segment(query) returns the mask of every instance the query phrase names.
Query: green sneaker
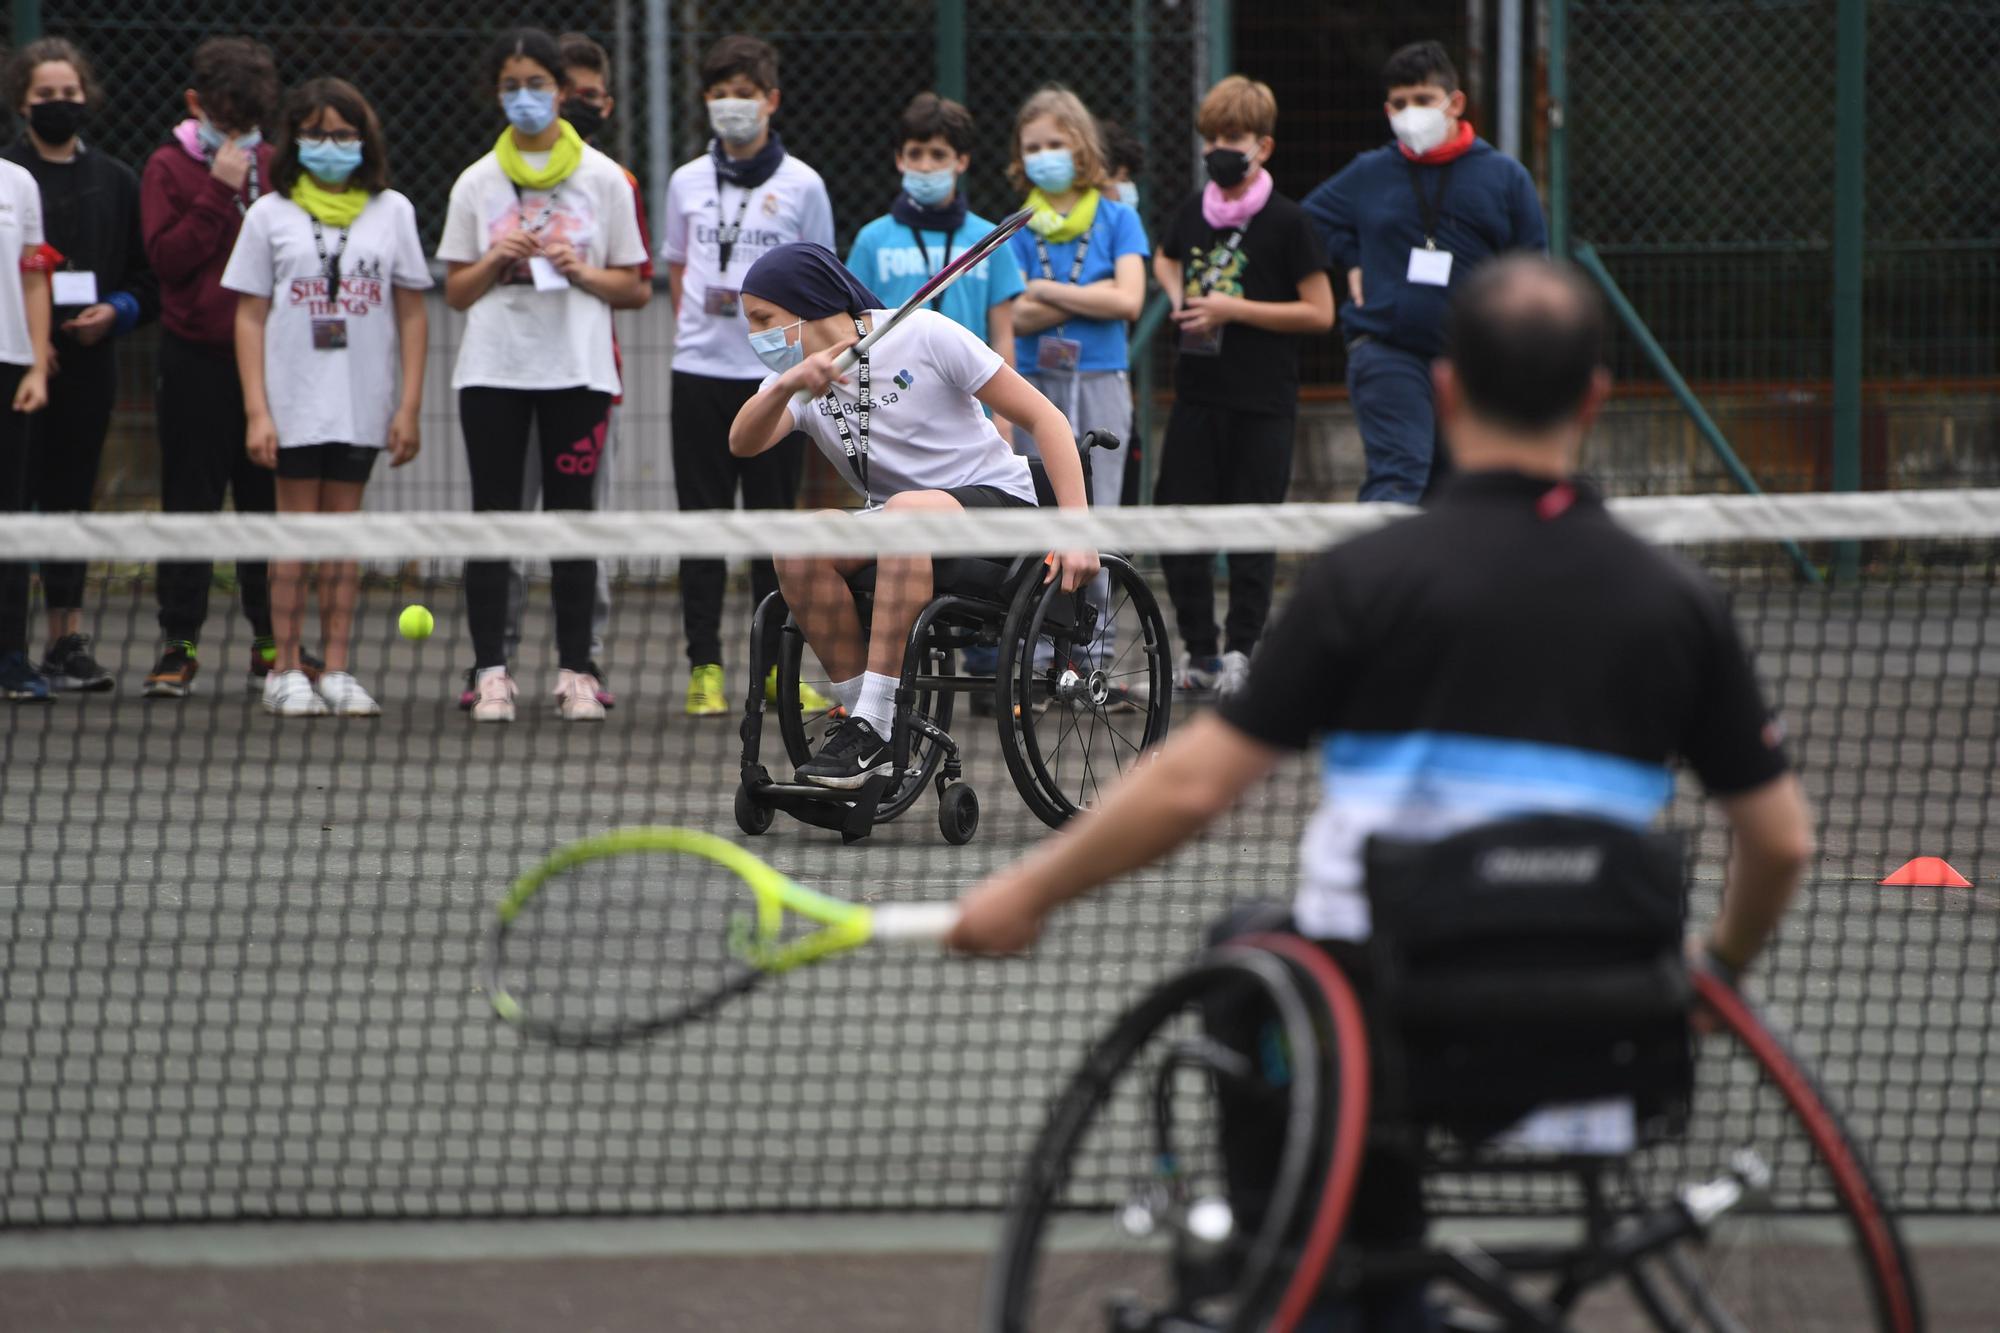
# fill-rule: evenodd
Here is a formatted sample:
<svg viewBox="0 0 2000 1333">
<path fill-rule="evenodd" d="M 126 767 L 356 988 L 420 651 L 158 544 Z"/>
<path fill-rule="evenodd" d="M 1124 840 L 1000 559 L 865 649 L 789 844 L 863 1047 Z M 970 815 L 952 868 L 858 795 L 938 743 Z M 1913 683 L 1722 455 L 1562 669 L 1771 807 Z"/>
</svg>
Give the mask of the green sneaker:
<svg viewBox="0 0 2000 1333">
<path fill-rule="evenodd" d="M 799 701 L 802 712 L 808 715 L 827 713 L 844 716 L 843 712 L 835 702 L 818 692 L 810 683 L 801 681 L 799 687 Z M 777 672 L 774 666 L 768 670 L 765 682 L 765 698 L 767 703 L 774 704 L 778 701 Z"/>
<path fill-rule="evenodd" d="M 688 716 L 697 717 L 718 716 L 729 712 L 724 693 L 723 671 L 720 665 L 712 663 L 694 666 L 692 672 L 684 710 Z"/>
</svg>

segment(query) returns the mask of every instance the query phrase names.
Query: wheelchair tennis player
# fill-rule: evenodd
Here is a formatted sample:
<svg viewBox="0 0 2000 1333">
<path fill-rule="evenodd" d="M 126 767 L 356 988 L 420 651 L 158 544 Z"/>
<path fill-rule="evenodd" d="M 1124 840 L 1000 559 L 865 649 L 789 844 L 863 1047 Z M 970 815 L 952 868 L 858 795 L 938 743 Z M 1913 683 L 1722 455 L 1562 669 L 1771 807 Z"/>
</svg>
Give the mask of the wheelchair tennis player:
<svg viewBox="0 0 2000 1333">
<path fill-rule="evenodd" d="M 1706 937 L 1689 942 L 1733 976 L 1753 961 L 1777 925 L 1812 851 L 1808 811 L 1722 595 L 1702 574 L 1623 530 L 1575 471 L 1582 440 L 1610 390 L 1600 359 L 1604 320 L 1595 294 L 1570 267 L 1523 255 L 1490 262 L 1462 286 L 1449 313 L 1447 351 L 1433 369 L 1439 415 L 1458 470 L 1426 513 L 1326 551 L 1306 569 L 1281 620 L 1256 652 L 1247 689 L 1173 734 L 1152 763 L 1134 767 L 1101 807 L 965 893 L 951 947 L 973 953 L 1011 953 L 1031 947 L 1047 914 L 1064 902 L 1170 852 L 1225 812 L 1292 752 L 1320 743 L 1322 800 L 1304 828 L 1293 926 L 1333 955 L 1366 999 L 1370 916 L 1361 867 L 1370 835 L 1436 840 L 1517 816 L 1559 814 L 1600 820 L 1610 838 L 1649 826 L 1669 802 L 1674 761 L 1689 764 L 1735 834 L 1721 912 Z M 1346 1234 L 1356 1245 L 1389 1247 L 1421 1240 L 1426 1223 L 1415 1164 L 1371 1148 Z M 1315 1311 L 1310 1327 L 1395 1333 L 1432 1328 L 1435 1316 L 1421 1287 L 1402 1286 Z M 1260 1145 L 1224 1131 L 1225 1157 L 1255 1156 Z"/>
<path fill-rule="evenodd" d="M 730 432 L 731 453 L 746 457 L 766 451 L 796 429 L 805 431 L 871 509 L 951 511 L 1037 505 L 1030 465 L 1001 439 L 982 403 L 1041 441 L 1049 482 L 1061 508 L 1088 507 L 1080 457 L 1064 414 L 974 335 L 934 310 L 917 310 L 882 336 L 848 376 L 836 374 L 835 360 L 891 312 L 828 251 L 811 243 L 791 243 L 766 252 L 745 274 L 741 294 L 753 349 L 773 372 L 737 415 Z M 838 789 L 855 789 L 892 765 L 892 718 L 905 641 L 933 591 L 931 559 L 884 556 L 878 563 L 871 623 L 866 635 L 847 578 L 868 562 L 862 559 L 799 558 L 776 561 L 781 591 L 848 715 L 797 775 L 800 781 Z M 1053 552 L 1047 575 L 1069 592 L 1088 583 L 1100 569 L 1095 551 Z"/>
</svg>

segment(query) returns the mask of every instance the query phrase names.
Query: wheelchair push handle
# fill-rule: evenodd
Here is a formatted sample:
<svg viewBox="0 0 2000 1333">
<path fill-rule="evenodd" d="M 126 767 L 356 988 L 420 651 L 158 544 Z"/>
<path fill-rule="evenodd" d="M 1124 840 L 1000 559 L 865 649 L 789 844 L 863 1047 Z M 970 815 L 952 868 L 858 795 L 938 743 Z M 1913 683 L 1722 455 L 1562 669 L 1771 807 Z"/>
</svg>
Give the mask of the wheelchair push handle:
<svg viewBox="0 0 2000 1333">
<path fill-rule="evenodd" d="M 1094 448 L 1109 451 L 1115 451 L 1121 447 L 1122 442 L 1116 434 L 1107 430 L 1093 429 L 1085 433 L 1078 441 L 1079 452 L 1087 458 L 1090 450 Z"/>
</svg>

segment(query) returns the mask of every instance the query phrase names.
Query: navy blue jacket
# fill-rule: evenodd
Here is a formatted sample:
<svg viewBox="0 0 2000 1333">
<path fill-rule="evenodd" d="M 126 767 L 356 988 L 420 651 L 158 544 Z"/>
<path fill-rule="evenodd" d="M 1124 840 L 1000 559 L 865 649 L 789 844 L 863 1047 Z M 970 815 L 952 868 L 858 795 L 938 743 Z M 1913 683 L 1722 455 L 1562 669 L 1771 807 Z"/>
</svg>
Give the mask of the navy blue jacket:
<svg viewBox="0 0 2000 1333">
<path fill-rule="evenodd" d="M 1343 170 L 1311 191 L 1302 205 L 1319 233 L 1334 270 L 1335 293 L 1341 298 L 1337 326 L 1346 340 L 1365 335 L 1427 357 L 1441 351 L 1449 288 L 1406 283 L 1410 250 L 1424 246 L 1423 210 L 1413 188 L 1408 161 L 1395 143 L 1359 155 Z M 1523 166 L 1477 138 L 1467 152 L 1453 162 L 1438 221 L 1436 244 L 1454 255 L 1451 283 L 1455 287 L 1481 261 L 1512 250 L 1547 250 L 1546 228 L 1532 178 Z M 1416 169 L 1428 197 L 1435 198 L 1443 166 L 1420 166 Z M 1348 270 L 1361 268 L 1364 302 L 1359 308 L 1349 301 Z"/>
</svg>

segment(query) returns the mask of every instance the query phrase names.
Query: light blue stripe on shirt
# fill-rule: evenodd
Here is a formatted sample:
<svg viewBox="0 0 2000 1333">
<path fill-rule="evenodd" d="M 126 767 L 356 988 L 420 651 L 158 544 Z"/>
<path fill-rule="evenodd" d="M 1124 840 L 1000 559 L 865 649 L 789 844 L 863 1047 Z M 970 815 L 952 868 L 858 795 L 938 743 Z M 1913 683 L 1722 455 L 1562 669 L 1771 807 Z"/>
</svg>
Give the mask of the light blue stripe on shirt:
<svg viewBox="0 0 2000 1333">
<path fill-rule="evenodd" d="M 1370 804 L 1387 799 L 1423 800 L 1491 809 L 1495 806 L 1526 812 L 1542 809 L 1590 812 L 1640 825 L 1651 820 L 1672 799 L 1673 779 L 1668 767 L 1577 747 L 1449 732 L 1422 731 L 1402 733 L 1334 733 L 1324 745 L 1325 799 L 1340 803 L 1342 788 Z"/>
</svg>

